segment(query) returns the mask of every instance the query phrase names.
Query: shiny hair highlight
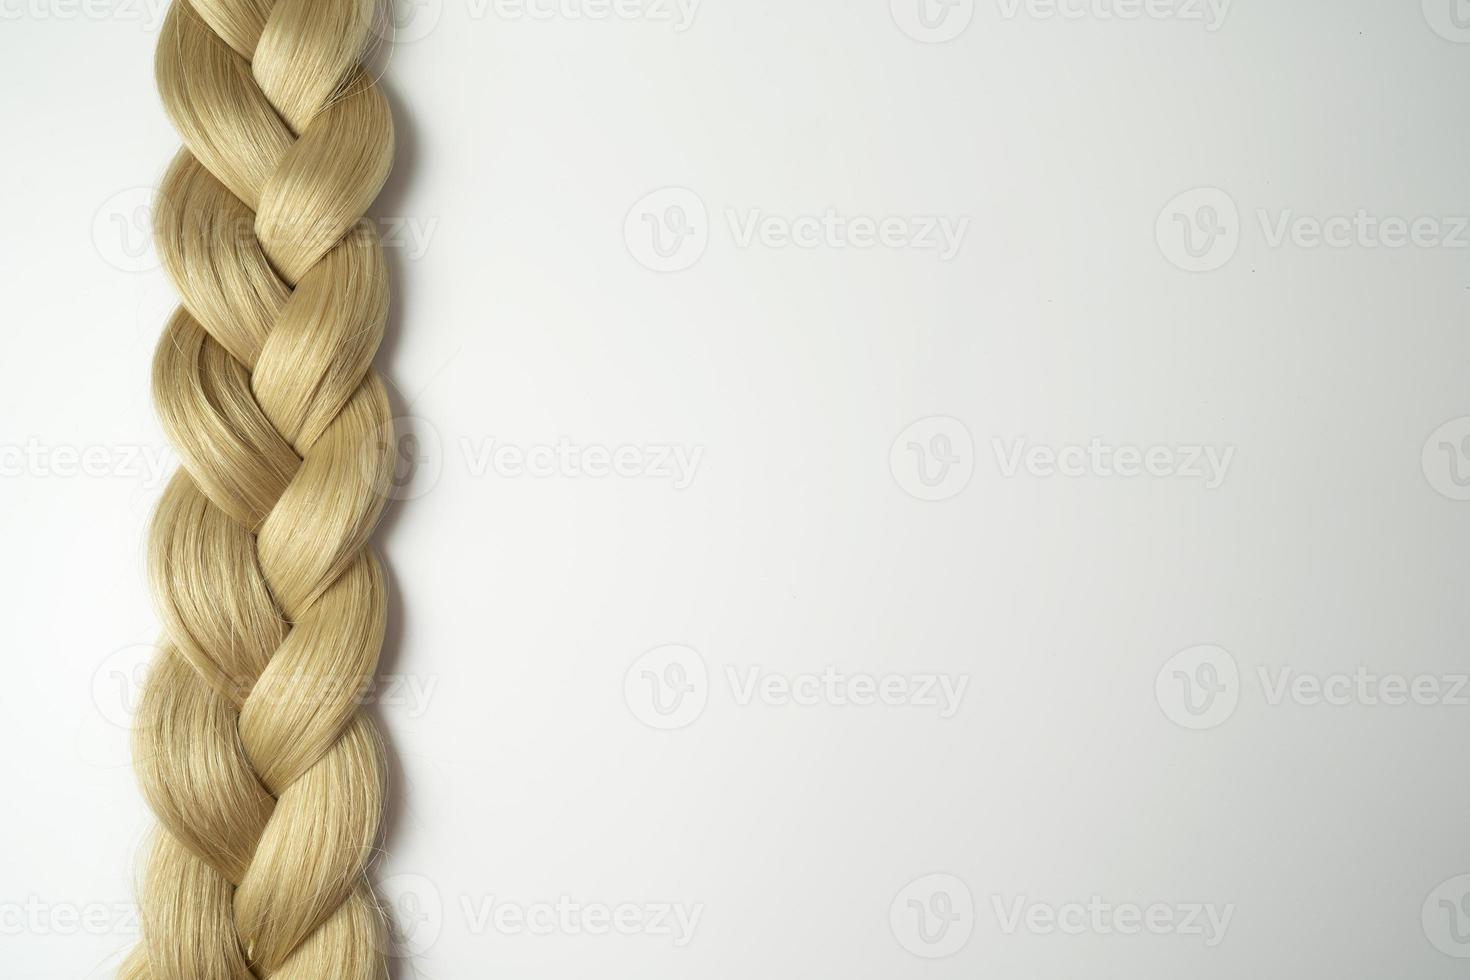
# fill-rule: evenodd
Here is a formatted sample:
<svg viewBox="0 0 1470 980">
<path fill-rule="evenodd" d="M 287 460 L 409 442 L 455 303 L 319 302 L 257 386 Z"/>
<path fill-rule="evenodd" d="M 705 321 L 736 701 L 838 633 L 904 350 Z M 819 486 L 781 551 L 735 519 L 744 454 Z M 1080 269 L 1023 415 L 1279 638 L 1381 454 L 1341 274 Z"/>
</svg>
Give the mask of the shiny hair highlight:
<svg viewBox="0 0 1470 980">
<path fill-rule="evenodd" d="M 390 170 L 394 134 L 387 99 L 360 63 L 374 34 L 373 0 L 174 0 L 157 46 L 156 77 L 163 102 L 184 143 L 160 188 L 155 213 L 155 243 L 182 300 L 158 343 L 152 382 L 159 415 L 182 460 L 156 511 L 149 542 L 150 578 L 166 631 L 145 685 L 135 732 L 135 765 L 158 824 L 141 893 L 142 941 L 121 971 L 125 980 L 382 980 L 386 975 L 386 925 L 366 879 L 381 821 L 385 776 L 381 744 L 359 703 L 376 670 L 385 623 L 385 580 L 368 544 L 392 475 L 390 403 L 371 363 L 383 333 L 388 303 L 387 274 L 376 228 L 364 215 Z"/>
</svg>

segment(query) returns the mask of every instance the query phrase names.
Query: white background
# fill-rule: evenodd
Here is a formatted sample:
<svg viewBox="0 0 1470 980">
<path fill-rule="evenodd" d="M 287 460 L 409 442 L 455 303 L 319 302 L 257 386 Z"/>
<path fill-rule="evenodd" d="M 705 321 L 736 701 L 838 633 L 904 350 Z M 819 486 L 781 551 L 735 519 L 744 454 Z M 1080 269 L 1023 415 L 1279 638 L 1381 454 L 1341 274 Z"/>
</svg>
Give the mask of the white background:
<svg viewBox="0 0 1470 980">
<path fill-rule="evenodd" d="M 398 166 L 377 207 L 393 245 L 395 311 L 380 361 L 419 464 L 378 538 L 392 575 L 393 620 L 376 714 L 393 745 L 395 778 L 380 877 L 410 939 L 403 977 L 830 978 L 1445 978 L 1463 976 L 1470 943 L 1470 815 L 1465 639 L 1470 623 L 1470 441 L 1470 202 L 1470 37 L 1449 0 L 1150 1 L 1038 3 L 932 1 L 926 30 L 916 0 L 703 0 L 688 19 L 671 5 L 431 1 L 399 9 L 399 40 L 376 55 L 398 119 Z M 131 880 L 149 820 L 128 768 L 127 712 L 156 627 L 144 581 L 142 544 L 164 446 L 147 392 L 151 351 L 174 297 L 146 242 L 148 194 L 178 144 L 151 87 L 155 0 L 0 0 L 4 314 L 0 369 L 0 514 L 9 676 L 0 689 L 0 976 L 31 979 L 105 976 L 134 937 Z M 966 685 L 959 706 L 858 704 L 836 683 L 801 705 L 743 691 L 752 670 L 773 685 L 826 670 L 914 694 L 931 676 Z M 562 461 L 532 476 L 512 454 L 565 445 L 577 460 L 632 446 L 621 476 Z M 1126 935 L 1124 920 L 1065 907 L 1163 905 L 1176 927 Z M 966 225 L 952 257 L 908 237 L 932 217 Z M 1167 447 L 1153 473 L 1124 476 L 1106 462 L 1119 447 Z M 669 662 L 683 667 L 687 699 L 667 718 L 650 699 Z M 558 905 L 628 910 L 634 935 L 606 934 Z M 1108 450 L 1065 475 L 1024 452 L 1088 445 Z M 1339 684 L 1336 705 L 1274 686 L 1302 674 Z M 845 223 L 807 247 L 778 243 L 830 211 Z M 1230 914 L 1223 936 L 1180 924 L 1191 904 Z M 1312 226 L 1363 211 L 1336 246 L 1313 241 Z M 1193 472 L 1190 446 L 1229 456 L 1216 480 Z M 698 460 L 684 480 L 658 462 L 667 446 Z M 1394 678 L 1437 694 L 1393 706 Z M 861 227 L 885 218 L 894 244 L 864 242 Z M 699 916 L 687 935 L 660 906 Z"/>
</svg>

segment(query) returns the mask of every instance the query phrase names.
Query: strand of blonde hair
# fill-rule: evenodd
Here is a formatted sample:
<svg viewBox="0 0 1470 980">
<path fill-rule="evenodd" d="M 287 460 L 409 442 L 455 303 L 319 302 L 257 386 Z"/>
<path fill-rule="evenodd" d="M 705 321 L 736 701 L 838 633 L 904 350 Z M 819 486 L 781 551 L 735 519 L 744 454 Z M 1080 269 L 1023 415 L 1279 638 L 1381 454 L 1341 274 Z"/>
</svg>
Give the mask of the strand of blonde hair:
<svg viewBox="0 0 1470 980">
<path fill-rule="evenodd" d="M 143 939 L 122 971 L 126 980 L 381 980 L 386 976 L 384 923 L 366 879 L 381 820 L 384 778 L 381 745 L 359 702 L 376 669 L 384 628 L 384 581 L 368 543 L 391 473 L 389 403 L 371 364 L 387 318 L 387 276 L 375 227 L 362 217 L 387 176 L 392 156 L 392 121 L 384 95 L 360 65 L 374 23 L 372 0 L 174 0 L 158 42 L 156 72 L 163 103 L 185 143 L 159 190 L 154 239 L 182 301 L 157 346 L 153 383 L 158 412 L 183 464 L 164 492 L 149 534 L 150 577 L 165 629 L 138 711 L 134 758 L 144 792 L 159 820 L 141 894 Z"/>
</svg>

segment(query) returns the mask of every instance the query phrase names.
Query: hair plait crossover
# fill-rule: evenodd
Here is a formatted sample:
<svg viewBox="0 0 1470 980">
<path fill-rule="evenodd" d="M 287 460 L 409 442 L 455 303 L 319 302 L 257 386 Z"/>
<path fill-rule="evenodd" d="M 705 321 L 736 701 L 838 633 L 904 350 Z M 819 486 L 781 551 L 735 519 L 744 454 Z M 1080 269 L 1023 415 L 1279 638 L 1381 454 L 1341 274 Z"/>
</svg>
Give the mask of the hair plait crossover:
<svg viewBox="0 0 1470 980">
<path fill-rule="evenodd" d="M 127 980 L 383 980 L 387 953 L 384 920 L 366 880 L 382 817 L 382 745 L 359 705 L 376 671 L 385 621 L 385 581 L 368 544 L 391 477 L 391 413 L 382 383 L 370 366 L 387 319 L 387 277 L 376 227 L 363 216 L 389 173 L 393 141 L 388 102 L 360 63 L 375 26 L 372 0 L 174 0 L 158 41 L 156 71 L 163 103 L 185 144 L 162 182 L 155 211 L 155 245 L 183 300 L 158 344 L 152 383 L 159 414 L 183 464 L 163 495 L 150 531 L 150 576 L 165 628 L 137 713 L 134 753 L 142 787 L 160 823 L 141 890 L 142 941 L 122 971 Z"/>
</svg>

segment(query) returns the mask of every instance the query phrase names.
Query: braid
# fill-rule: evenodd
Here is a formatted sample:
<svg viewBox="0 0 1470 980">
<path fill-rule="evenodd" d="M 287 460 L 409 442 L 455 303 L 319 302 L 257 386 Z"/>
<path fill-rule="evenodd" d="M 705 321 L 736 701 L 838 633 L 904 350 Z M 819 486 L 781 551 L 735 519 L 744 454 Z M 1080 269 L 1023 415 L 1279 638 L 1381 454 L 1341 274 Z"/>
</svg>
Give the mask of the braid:
<svg viewBox="0 0 1470 980">
<path fill-rule="evenodd" d="M 158 43 L 156 72 L 163 101 L 185 144 L 159 190 L 155 241 L 183 300 L 157 346 L 153 383 L 159 415 L 184 464 L 163 495 L 150 532 L 150 575 L 166 630 L 139 709 L 134 753 L 142 787 L 160 822 L 142 893 L 143 941 L 122 970 L 129 980 L 382 980 L 386 975 L 383 921 L 365 877 L 379 827 L 384 782 L 380 742 L 357 702 L 374 675 L 384 629 L 384 580 L 367 544 L 391 474 L 389 401 L 371 365 L 386 319 L 387 281 L 380 241 L 363 214 L 387 177 L 392 153 L 392 123 L 385 97 L 359 64 L 372 28 L 372 0 L 174 0 Z"/>
</svg>

